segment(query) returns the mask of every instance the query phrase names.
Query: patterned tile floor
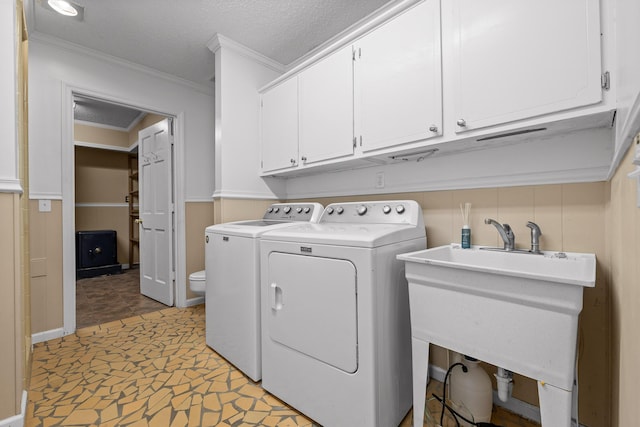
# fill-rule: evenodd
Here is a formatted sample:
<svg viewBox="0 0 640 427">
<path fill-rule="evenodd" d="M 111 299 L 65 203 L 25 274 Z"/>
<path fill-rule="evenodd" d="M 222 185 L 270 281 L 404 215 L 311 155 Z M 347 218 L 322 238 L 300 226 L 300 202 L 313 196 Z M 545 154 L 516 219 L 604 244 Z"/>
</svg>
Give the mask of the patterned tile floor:
<svg viewBox="0 0 640 427">
<path fill-rule="evenodd" d="M 316 426 L 312 421 L 266 392 L 206 346 L 204 332 L 204 305 L 184 309 L 172 308 L 78 330 L 76 334 L 34 345 L 32 369 L 25 422 L 26 426 L 167 426 Z M 494 421 L 505 427 L 531 427 L 537 425 L 507 413 L 514 420 L 502 421 L 499 409 L 494 414 Z M 402 427 L 411 426 L 411 412 L 402 423 Z M 441 384 L 433 381 L 428 395 Z"/>
</svg>

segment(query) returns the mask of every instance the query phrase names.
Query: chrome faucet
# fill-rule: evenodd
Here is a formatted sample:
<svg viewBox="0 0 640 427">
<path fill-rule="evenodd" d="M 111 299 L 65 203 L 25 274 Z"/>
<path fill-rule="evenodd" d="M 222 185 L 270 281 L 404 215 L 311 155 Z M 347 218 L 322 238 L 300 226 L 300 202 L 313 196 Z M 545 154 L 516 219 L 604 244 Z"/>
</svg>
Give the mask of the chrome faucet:
<svg viewBox="0 0 640 427">
<path fill-rule="evenodd" d="M 541 254 L 539 242 L 539 238 L 542 234 L 539 226 L 533 222 L 529 221 L 526 226 L 531 229 L 531 247 L 530 252 L 536 254 Z"/>
<path fill-rule="evenodd" d="M 485 224 L 491 224 L 495 226 L 498 232 L 504 243 L 504 251 L 513 251 L 515 248 L 515 236 L 509 224 L 504 224 L 502 225 L 496 221 L 489 218 L 484 219 Z"/>
</svg>

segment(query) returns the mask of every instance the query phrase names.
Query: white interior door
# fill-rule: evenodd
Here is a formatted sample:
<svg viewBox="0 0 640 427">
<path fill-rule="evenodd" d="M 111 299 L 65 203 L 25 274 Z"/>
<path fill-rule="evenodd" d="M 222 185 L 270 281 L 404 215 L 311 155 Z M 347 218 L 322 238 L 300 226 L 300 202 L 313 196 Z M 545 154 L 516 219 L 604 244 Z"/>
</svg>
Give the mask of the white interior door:
<svg viewBox="0 0 640 427">
<path fill-rule="evenodd" d="M 173 136 L 171 119 L 166 119 L 139 132 L 139 157 L 140 203 L 139 207 L 140 215 L 140 288 L 142 294 L 170 306 L 174 304 L 173 215 L 172 167 L 172 154 Z"/>
</svg>

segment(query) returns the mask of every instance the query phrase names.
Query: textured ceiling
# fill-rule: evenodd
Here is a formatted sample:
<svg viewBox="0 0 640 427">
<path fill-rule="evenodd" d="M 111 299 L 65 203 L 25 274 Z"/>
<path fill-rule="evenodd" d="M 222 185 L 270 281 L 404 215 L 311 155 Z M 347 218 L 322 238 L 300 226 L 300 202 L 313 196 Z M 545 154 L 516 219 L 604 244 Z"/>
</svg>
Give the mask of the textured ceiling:
<svg viewBox="0 0 640 427">
<path fill-rule="evenodd" d="M 217 33 L 244 45 L 282 64 L 287 65 L 386 4 L 390 0 L 72 0 L 84 8 L 84 19 L 80 21 L 59 15 L 40 3 L 47 0 L 30 0 L 28 14 L 31 33 L 48 35 L 186 79 L 196 83 L 210 85 L 214 71 L 213 54 L 206 47 L 207 42 Z"/>
<path fill-rule="evenodd" d="M 74 119 L 79 121 L 88 122 L 111 126 L 125 130 L 129 130 L 132 125 L 141 119 L 145 113 L 138 110 L 89 98 L 85 98 L 80 96 L 74 96 Z"/>
</svg>

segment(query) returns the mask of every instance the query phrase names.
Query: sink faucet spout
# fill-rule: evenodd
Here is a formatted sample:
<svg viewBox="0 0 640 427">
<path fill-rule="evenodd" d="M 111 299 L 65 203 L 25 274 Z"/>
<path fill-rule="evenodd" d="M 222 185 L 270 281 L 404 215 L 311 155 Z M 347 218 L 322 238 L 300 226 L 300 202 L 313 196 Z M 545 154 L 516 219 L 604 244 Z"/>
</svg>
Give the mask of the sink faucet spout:
<svg viewBox="0 0 640 427">
<path fill-rule="evenodd" d="M 513 251 L 515 248 L 515 236 L 509 224 L 501 224 L 494 220 L 489 218 L 484 219 L 485 224 L 490 224 L 495 226 L 498 232 L 504 243 L 504 251 Z"/>
</svg>

